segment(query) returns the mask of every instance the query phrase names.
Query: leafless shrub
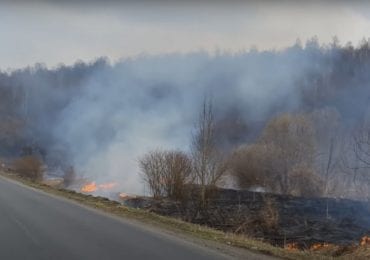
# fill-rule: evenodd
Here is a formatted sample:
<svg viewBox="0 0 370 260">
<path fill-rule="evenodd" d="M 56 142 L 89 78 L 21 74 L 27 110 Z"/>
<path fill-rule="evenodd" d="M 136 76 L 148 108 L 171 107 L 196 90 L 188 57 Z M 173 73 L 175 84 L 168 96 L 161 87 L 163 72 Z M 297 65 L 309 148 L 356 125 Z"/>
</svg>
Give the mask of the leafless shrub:
<svg viewBox="0 0 370 260">
<path fill-rule="evenodd" d="M 186 194 L 186 185 L 192 182 L 191 169 L 191 161 L 185 153 L 178 151 L 163 151 L 157 150 L 148 153 L 138 161 L 141 169 L 143 179 L 148 186 L 153 197 L 157 198 L 166 197 L 177 200 L 183 200 Z"/>
<path fill-rule="evenodd" d="M 320 179 L 316 174 L 313 167 L 315 146 L 314 137 L 314 131 L 308 119 L 301 115 L 291 115 L 287 114 L 276 118 L 269 122 L 266 127 L 257 143 L 247 146 L 243 146 L 236 150 L 232 156 L 230 166 L 241 188 L 262 187 L 270 191 L 284 194 L 305 195 L 319 195 L 321 190 L 321 184 Z"/>
<path fill-rule="evenodd" d="M 165 196 L 163 188 L 163 182 L 164 164 L 165 166 L 164 157 L 164 152 L 158 150 L 158 151 L 149 152 L 143 157 L 139 161 L 139 165 L 142 173 L 142 177 L 148 186 L 151 194 L 155 198 L 159 198 Z"/>
<path fill-rule="evenodd" d="M 240 188 L 248 188 L 261 186 L 262 187 L 266 187 L 266 181 L 267 181 L 264 167 L 266 166 L 265 161 L 266 152 L 264 145 L 253 144 L 255 145 L 244 146 L 240 147 L 234 151 L 231 157 L 230 162 L 230 167 L 232 171 L 234 176 L 237 180 L 237 182 Z"/>
<path fill-rule="evenodd" d="M 297 196 L 316 196 L 322 194 L 324 186 L 320 177 L 315 173 L 314 169 L 307 165 L 303 164 L 300 164 L 295 166 L 290 170 L 289 175 L 289 186 L 290 194 Z"/>
<path fill-rule="evenodd" d="M 269 177 L 275 179 L 278 190 L 282 193 L 289 194 L 290 192 L 289 179 L 289 172 L 298 165 L 305 164 L 311 166 L 313 163 L 315 148 L 314 129 L 309 119 L 304 115 L 284 114 L 273 119 L 269 122 L 264 130 L 259 142 L 267 146 L 266 151 L 268 151 L 271 169 L 269 169 Z"/>
<path fill-rule="evenodd" d="M 25 156 L 18 159 L 13 162 L 13 165 L 14 169 L 20 176 L 31 179 L 33 181 L 38 181 L 42 180 L 43 176 L 43 172 L 42 168 L 43 164 L 41 160 L 35 156 L 29 155 L 30 156 Z"/>
<path fill-rule="evenodd" d="M 187 191 L 185 186 L 193 182 L 192 170 L 191 161 L 188 156 L 184 153 L 180 151 L 166 151 L 165 154 L 165 169 L 164 173 L 165 187 L 166 195 L 170 198 L 177 200 L 184 200 L 186 196 Z"/>
</svg>

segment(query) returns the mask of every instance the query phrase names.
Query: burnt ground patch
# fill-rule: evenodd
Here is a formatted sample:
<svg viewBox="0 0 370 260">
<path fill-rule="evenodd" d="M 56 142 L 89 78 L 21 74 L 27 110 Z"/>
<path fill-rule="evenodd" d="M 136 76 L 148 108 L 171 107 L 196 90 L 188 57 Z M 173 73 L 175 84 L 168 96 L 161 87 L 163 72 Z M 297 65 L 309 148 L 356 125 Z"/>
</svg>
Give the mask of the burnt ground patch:
<svg viewBox="0 0 370 260">
<path fill-rule="evenodd" d="M 194 223 L 209 226 L 223 231 L 243 234 L 257 238 L 275 245 L 283 247 L 288 244 L 294 243 L 300 248 L 310 248 L 313 244 L 326 242 L 344 246 L 358 243 L 361 237 L 370 233 L 370 203 L 345 199 L 325 198 L 308 198 L 226 189 L 220 189 L 209 203 L 206 210 L 199 210 L 195 203 L 196 199 L 189 199 L 185 202 L 177 202 L 166 199 L 156 200 L 146 197 L 129 198 L 124 202 L 127 206 L 144 209 L 162 215 L 174 217 Z"/>
</svg>

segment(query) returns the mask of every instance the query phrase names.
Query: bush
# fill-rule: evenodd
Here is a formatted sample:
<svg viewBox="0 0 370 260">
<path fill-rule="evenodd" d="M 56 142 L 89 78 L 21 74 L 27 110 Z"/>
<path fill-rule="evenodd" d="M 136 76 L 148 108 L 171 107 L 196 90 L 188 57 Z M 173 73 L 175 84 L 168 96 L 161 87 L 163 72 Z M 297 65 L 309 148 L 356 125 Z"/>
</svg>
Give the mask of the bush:
<svg viewBox="0 0 370 260">
<path fill-rule="evenodd" d="M 301 165 L 297 165 L 291 169 L 288 175 L 289 179 L 290 194 L 296 196 L 300 196 L 309 197 L 322 195 L 323 191 L 322 186 L 323 188 L 323 183 L 321 179 L 315 172 L 313 168 L 303 164 L 299 164 Z"/>
<path fill-rule="evenodd" d="M 271 186 L 266 183 L 269 179 L 264 168 L 266 168 L 266 159 L 267 153 L 265 148 L 263 145 L 253 144 L 255 145 L 243 146 L 235 150 L 231 157 L 230 162 L 230 167 L 232 172 L 235 177 L 239 187 L 242 188 L 264 187 Z"/>
<path fill-rule="evenodd" d="M 314 170 L 314 163 L 315 147 L 314 130 L 309 120 L 303 115 L 292 115 L 286 114 L 273 119 L 268 123 L 261 136 L 255 144 L 241 147 L 234 152 L 231 161 L 231 168 L 240 188 L 248 188 L 261 187 L 269 191 L 277 193 L 304 196 L 316 196 L 321 194 L 322 186 L 322 182 Z"/>
<path fill-rule="evenodd" d="M 192 176 L 191 161 L 185 153 L 178 151 L 162 151 L 156 150 L 148 153 L 143 157 L 139 161 L 143 179 L 149 187 L 150 192 L 154 198 L 166 197 L 178 200 L 184 200 L 186 193 L 185 185 L 192 182 L 191 174 Z"/>
<path fill-rule="evenodd" d="M 29 155 L 28 156 L 24 156 L 18 159 L 13 162 L 13 167 L 16 172 L 21 176 L 32 180 L 33 181 L 38 181 L 42 180 L 43 176 L 43 172 L 42 168 L 43 164 L 41 160 L 35 156 Z"/>
<path fill-rule="evenodd" d="M 184 200 L 187 192 L 186 188 L 186 184 L 192 183 L 193 179 L 192 176 L 192 172 L 191 161 L 185 153 L 178 151 L 170 151 L 165 153 L 165 182 L 164 182 L 166 194 L 168 197 L 177 200 Z"/>
</svg>

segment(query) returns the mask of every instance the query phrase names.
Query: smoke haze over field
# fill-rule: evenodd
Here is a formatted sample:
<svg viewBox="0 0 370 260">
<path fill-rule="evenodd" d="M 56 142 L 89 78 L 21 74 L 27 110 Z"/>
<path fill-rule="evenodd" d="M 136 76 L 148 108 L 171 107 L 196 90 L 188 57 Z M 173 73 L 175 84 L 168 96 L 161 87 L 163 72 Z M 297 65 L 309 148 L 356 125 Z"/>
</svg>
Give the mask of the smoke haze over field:
<svg viewBox="0 0 370 260">
<path fill-rule="evenodd" d="M 219 115 L 226 115 L 229 110 L 240 110 L 240 120 L 262 120 L 270 108 L 270 104 L 278 104 L 283 98 L 291 101 L 292 107 L 296 101 L 293 83 L 295 78 L 302 68 L 297 68 L 294 62 L 290 62 L 279 68 L 280 59 L 276 57 L 276 61 L 270 60 L 269 55 L 265 57 L 253 54 L 232 56 L 228 54 L 212 57 L 205 53 L 195 53 L 184 55 L 177 54 L 139 58 L 134 60 L 127 60 L 111 66 L 103 60 L 90 64 L 77 64 L 73 67 L 62 67 L 52 71 L 42 68 L 17 71 L 9 75 L 2 74 L 1 88 L 12 97 L 6 101 L 12 105 L 4 106 L 4 117 L 11 106 L 14 111 L 14 116 L 26 121 L 27 127 L 24 134 L 28 143 L 36 143 L 48 150 L 47 154 L 63 151 L 69 164 L 75 165 L 79 173 L 84 173 L 92 179 L 111 180 L 123 180 L 126 191 L 139 192 L 137 168 L 137 157 L 150 149 L 161 148 L 175 148 L 188 149 L 191 131 L 205 94 L 212 93 Z M 268 63 L 272 73 L 267 80 L 258 71 Z M 272 92 L 275 86 L 281 86 L 278 94 Z M 296 73 L 292 76 L 288 73 L 294 69 Z"/>
<path fill-rule="evenodd" d="M 72 66 L 61 66 L 52 70 L 39 66 L 0 74 L 0 117 L 4 126 L 18 130 L 9 132 L 5 129 L 1 131 L 1 154 L 18 156 L 23 146 L 36 146 L 44 149 L 45 159 L 52 170 L 55 165 L 64 166 L 73 165 L 79 175 L 101 182 L 116 181 L 120 183 L 123 191 L 131 193 L 143 193 L 138 173 L 137 158 L 149 150 L 159 148 L 188 150 L 193 127 L 205 96 L 212 96 L 215 112 L 220 147 L 226 151 L 242 143 L 254 140 L 268 119 L 282 112 L 308 112 L 329 107 L 337 111 L 348 132 L 364 119 L 368 109 L 370 49 L 366 42 L 357 49 L 340 47 L 334 43 L 329 47 L 320 47 L 316 40 L 311 40 L 303 47 L 298 44 L 279 52 L 274 51 L 209 54 L 205 52 L 182 54 L 143 56 L 111 64 L 103 59 L 90 63 L 77 63 Z"/>
</svg>

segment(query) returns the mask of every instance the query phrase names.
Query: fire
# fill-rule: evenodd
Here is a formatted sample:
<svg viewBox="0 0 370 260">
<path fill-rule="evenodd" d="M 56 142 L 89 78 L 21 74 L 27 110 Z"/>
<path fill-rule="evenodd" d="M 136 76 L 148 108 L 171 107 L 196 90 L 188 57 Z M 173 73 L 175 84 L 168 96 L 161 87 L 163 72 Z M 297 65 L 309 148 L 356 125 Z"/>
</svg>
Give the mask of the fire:
<svg viewBox="0 0 370 260">
<path fill-rule="evenodd" d="M 325 243 L 317 243 L 313 244 L 310 246 L 310 250 L 315 251 L 329 248 L 332 245 L 328 243 L 323 242 Z"/>
<path fill-rule="evenodd" d="M 298 243 L 294 242 L 286 244 L 284 248 L 288 250 L 299 250 L 299 246 Z"/>
<path fill-rule="evenodd" d="M 360 241 L 360 246 L 370 246 L 370 236 L 368 236 L 366 235 L 362 237 Z"/>
<path fill-rule="evenodd" d="M 122 200 L 126 200 L 136 198 L 138 197 L 136 195 L 128 194 L 124 192 L 122 192 L 119 194 L 119 198 Z"/>
<path fill-rule="evenodd" d="M 122 192 L 119 194 L 119 197 L 122 199 L 124 199 L 130 196 L 126 193 Z"/>
<path fill-rule="evenodd" d="M 81 189 L 82 192 L 89 193 L 94 192 L 98 190 L 108 190 L 112 189 L 118 185 L 116 182 L 112 182 L 108 183 L 98 184 L 98 186 L 95 182 L 92 182 L 85 184 Z"/>
<path fill-rule="evenodd" d="M 92 183 L 89 183 L 85 185 L 81 188 L 81 191 L 84 192 L 88 193 L 93 192 L 97 190 L 97 187 L 95 182 L 90 182 Z"/>
</svg>

